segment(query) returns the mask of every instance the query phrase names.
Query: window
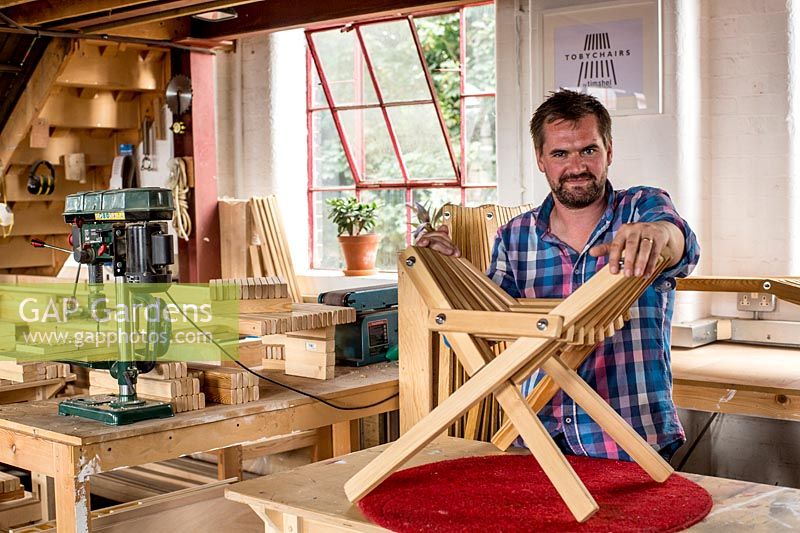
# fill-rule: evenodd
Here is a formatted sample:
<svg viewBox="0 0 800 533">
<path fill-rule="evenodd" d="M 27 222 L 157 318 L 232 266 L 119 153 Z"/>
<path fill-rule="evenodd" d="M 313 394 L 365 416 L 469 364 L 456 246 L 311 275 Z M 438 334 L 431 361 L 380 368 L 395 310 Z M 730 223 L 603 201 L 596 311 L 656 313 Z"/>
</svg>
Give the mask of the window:
<svg viewBox="0 0 800 533">
<path fill-rule="evenodd" d="M 406 205 L 416 201 L 436 207 L 448 202 L 477 205 L 496 201 L 494 9 L 490 3 L 432 15 L 386 19 L 305 32 L 308 45 L 308 81 L 309 181 L 308 194 L 312 233 L 311 255 L 314 268 L 340 268 L 342 263 L 334 225 L 327 220 L 326 198 L 355 194 L 362 201 L 381 200 L 382 206 L 377 231 L 382 237 L 378 255 L 378 268 L 395 271 L 396 252 L 408 245 L 413 221 Z"/>
</svg>

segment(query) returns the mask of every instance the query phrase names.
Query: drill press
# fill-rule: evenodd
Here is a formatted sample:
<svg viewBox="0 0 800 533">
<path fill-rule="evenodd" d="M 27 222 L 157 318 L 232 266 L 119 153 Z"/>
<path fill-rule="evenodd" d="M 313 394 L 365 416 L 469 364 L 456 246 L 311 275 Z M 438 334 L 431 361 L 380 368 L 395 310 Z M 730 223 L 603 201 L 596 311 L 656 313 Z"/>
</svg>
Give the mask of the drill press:
<svg viewBox="0 0 800 533">
<path fill-rule="evenodd" d="M 169 267 L 173 262 L 173 241 L 168 232 L 167 221 L 171 220 L 174 210 L 172 193 L 168 188 L 142 188 L 78 193 L 66 196 L 64 220 L 72 226 L 70 241 L 75 261 L 87 265 L 89 273 L 89 306 L 94 316 L 103 311 L 106 300 L 103 291 L 103 265 L 111 265 L 115 279 L 114 284 L 117 308 L 121 305 L 130 313 L 130 320 L 117 320 L 118 358 L 114 361 L 76 362 L 87 367 L 109 369 L 119 385 L 119 394 L 65 399 L 59 405 L 59 414 L 85 417 L 116 426 L 153 418 L 173 417 L 172 406 L 167 403 L 140 399 L 136 393 L 137 375 L 154 369 L 156 359 L 165 353 L 169 345 L 171 322 L 167 320 L 139 320 L 136 310 L 152 306 L 163 311 L 165 302 L 153 294 L 166 291 L 173 278 Z M 148 339 L 142 348 L 133 342 L 134 335 L 144 323 L 146 327 L 144 338 Z"/>
</svg>

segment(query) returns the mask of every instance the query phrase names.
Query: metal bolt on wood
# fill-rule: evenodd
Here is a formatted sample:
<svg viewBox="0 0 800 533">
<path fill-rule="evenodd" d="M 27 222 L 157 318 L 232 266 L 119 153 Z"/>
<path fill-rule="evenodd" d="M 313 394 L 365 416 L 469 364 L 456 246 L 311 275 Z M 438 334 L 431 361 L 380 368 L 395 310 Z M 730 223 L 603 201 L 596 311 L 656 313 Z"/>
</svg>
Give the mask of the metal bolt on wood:
<svg viewBox="0 0 800 533">
<path fill-rule="evenodd" d="M 547 320 L 543 318 L 538 320 L 536 325 L 537 329 L 541 331 L 545 331 L 547 328 L 549 324 L 548 320 Z"/>
<path fill-rule="evenodd" d="M 405 262 L 408 267 L 413 267 L 416 262 L 416 258 L 414 256 L 410 256 L 412 257 L 407 258 Z"/>
<path fill-rule="evenodd" d="M 446 315 L 444 314 L 439 314 L 435 317 L 435 321 L 438 325 L 442 325 L 446 320 Z"/>
</svg>

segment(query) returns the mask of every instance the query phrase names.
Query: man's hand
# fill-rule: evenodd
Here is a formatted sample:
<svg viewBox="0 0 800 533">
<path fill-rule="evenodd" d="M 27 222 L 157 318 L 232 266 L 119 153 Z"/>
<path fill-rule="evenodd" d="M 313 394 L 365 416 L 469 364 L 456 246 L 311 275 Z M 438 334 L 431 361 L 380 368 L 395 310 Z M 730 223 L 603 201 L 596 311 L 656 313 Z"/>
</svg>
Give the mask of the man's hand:
<svg viewBox="0 0 800 533">
<path fill-rule="evenodd" d="M 617 274 L 620 269 L 620 261 L 624 259 L 623 271 L 625 276 L 651 276 L 658 257 L 663 251 L 668 257 L 668 267 L 676 264 L 684 254 L 685 239 L 680 229 L 672 223 L 664 221 L 638 223 L 624 224 L 620 229 L 611 244 L 602 244 L 592 247 L 588 253 L 594 257 L 608 255 L 609 270 L 613 274 Z"/>
<path fill-rule="evenodd" d="M 436 229 L 436 231 L 424 233 L 415 244 L 415 246 L 424 247 L 429 247 L 435 251 L 448 256 L 460 257 L 461 253 L 458 247 L 450 239 L 448 226 L 442 225 Z"/>
</svg>

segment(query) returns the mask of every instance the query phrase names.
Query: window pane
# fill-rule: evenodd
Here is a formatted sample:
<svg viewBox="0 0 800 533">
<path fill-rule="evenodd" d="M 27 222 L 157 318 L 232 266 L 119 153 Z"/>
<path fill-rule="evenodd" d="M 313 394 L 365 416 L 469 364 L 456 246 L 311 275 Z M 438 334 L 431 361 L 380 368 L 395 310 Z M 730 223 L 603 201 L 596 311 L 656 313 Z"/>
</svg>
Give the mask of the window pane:
<svg viewBox="0 0 800 533">
<path fill-rule="evenodd" d="M 465 8 L 466 67 L 465 80 L 465 94 L 484 93 L 495 93 L 495 28 L 494 5 L 490 4 L 477 7 Z"/>
<path fill-rule="evenodd" d="M 400 149 L 403 156 L 410 179 L 415 180 L 436 181 L 455 181 L 456 177 L 433 104 L 423 104 L 387 108 L 393 125 Z"/>
<path fill-rule="evenodd" d="M 340 118 L 347 142 L 356 167 L 361 175 L 361 180 L 374 182 L 383 181 L 402 181 L 402 176 L 396 154 L 392 145 L 381 108 L 346 110 L 339 113 Z"/>
<path fill-rule="evenodd" d="M 465 183 L 479 183 L 483 184 L 496 182 L 496 142 L 495 97 L 473 97 L 465 99 L 466 121 L 466 157 L 467 167 Z"/>
<path fill-rule="evenodd" d="M 492 187 L 493 188 L 483 188 L 467 189 L 465 197 L 466 199 L 466 205 L 469 207 L 474 207 L 487 204 L 493 204 L 497 202 L 497 197 L 496 188 Z"/>
<path fill-rule="evenodd" d="M 312 64 L 310 69 L 311 75 L 312 106 L 313 108 L 328 107 L 328 105 L 319 77 L 317 69 L 312 60 Z"/>
<path fill-rule="evenodd" d="M 410 28 L 406 19 L 392 22 L 363 25 L 360 29 L 385 103 L 412 100 L 430 100 L 431 97 Z"/>
<path fill-rule="evenodd" d="M 377 100 L 371 80 L 368 74 L 360 47 L 353 31 L 343 32 L 337 29 L 312 34 L 312 38 L 322 65 L 333 98 L 334 106 L 361 104 L 375 104 Z"/>
<path fill-rule="evenodd" d="M 372 201 L 378 199 L 383 204 L 378 213 L 378 220 L 375 230 L 381 237 L 376 264 L 380 270 L 396 271 L 397 253 L 406 248 L 406 222 L 405 189 L 388 189 L 386 190 L 364 190 L 361 194 L 362 201 Z"/>
<path fill-rule="evenodd" d="M 460 155 L 459 143 L 460 133 L 460 42 L 459 38 L 460 24 L 459 12 L 442 15 L 419 18 L 414 19 L 421 45 L 434 85 L 438 102 L 443 115 L 456 156 Z"/>
<path fill-rule="evenodd" d="M 313 183 L 315 187 L 337 187 L 353 185 L 354 181 L 339 137 L 330 110 L 312 112 L 312 127 Z"/>
<path fill-rule="evenodd" d="M 412 192 L 412 200 L 418 202 L 427 207 L 431 213 L 440 207 L 447 203 L 457 204 L 461 205 L 461 192 L 459 188 L 433 188 L 429 189 L 414 189 Z M 416 222 L 413 218 L 412 223 Z"/>
<path fill-rule="evenodd" d="M 313 268 L 340 269 L 344 267 L 344 263 L 339 244 L 336 225 L 327 218 L 330 207 L 325 204 L 325 199 L 354 195 L 349 191 L 326 191 L 312 193 L 314 219 Z"/>
</svg>

